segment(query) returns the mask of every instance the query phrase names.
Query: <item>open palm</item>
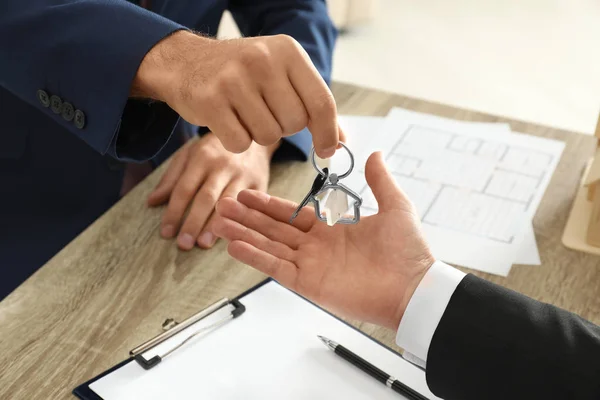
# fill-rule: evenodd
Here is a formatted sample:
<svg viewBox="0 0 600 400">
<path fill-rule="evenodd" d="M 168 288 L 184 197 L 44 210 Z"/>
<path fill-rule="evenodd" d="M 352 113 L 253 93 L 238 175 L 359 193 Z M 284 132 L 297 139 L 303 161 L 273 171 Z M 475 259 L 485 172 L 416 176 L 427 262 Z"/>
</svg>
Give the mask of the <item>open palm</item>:
<svg viewBox="0 0 600 400">
<path fill-rule="evenodd" d="M 222 199 L 217 206 L 218 216 L 214 233 L 230 241 L 229 252 L 233 257 L 271 276 L 283 285 L 316 302 L 348 316 L 396 329 L 411 296 L 423 276 L 434 260 L 422 236 L 414 207 L 398 187 L 386 168 L 380 154 L 376 153 L 367 162 L 366 177 L 379 205 L 379 214 L 362 218 L 357 225 L 335 225 L 331 227 L 317 220 L 312 208 L 304 208 L 291 226 L 288 221 L 297 204 L 255 191 L 244 191 L 239 194 L 237 201 L 231 198 Z"/>
</svg>

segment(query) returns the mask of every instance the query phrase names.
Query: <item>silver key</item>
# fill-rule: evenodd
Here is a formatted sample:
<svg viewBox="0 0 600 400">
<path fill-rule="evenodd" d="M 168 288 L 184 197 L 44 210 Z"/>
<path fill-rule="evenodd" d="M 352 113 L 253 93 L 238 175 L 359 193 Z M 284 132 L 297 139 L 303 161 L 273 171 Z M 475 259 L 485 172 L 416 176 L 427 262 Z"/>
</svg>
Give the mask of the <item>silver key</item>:
<svg viewBox="0 0 600 400">
<path fill-rule="evenodd" d="M 301 209 L 307 205 L 310 201 L 314 201 L 314 197 L 319 193 L 324 185 L 327 181 L 328 175 L 328 169 L 324 168 L 322 172 L 320 171 L 317 175 L 309 192 L 304 198 L 292 215 L 289 221 L 290 224 L 292 224 L 294 219 L 297 217 Z"/>
</svg>

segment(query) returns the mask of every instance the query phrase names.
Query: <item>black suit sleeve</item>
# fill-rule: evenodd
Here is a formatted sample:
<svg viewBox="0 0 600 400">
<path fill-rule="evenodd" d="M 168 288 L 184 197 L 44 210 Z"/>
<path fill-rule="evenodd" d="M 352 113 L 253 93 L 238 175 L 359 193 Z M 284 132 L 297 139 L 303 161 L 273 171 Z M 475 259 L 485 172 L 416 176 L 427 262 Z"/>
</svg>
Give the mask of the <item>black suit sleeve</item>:
<svg viewBox="0 0 600 400">
<path fill-rule="evenodd" d="M 457 287 L 435 332 L 428 352 L 426 374 L 429 387 L 435 395 L 447 400 L 460 399 L 600 399 L 600 328 L 574 314 L 535 300 L 468 274 Z"/>
</svg>

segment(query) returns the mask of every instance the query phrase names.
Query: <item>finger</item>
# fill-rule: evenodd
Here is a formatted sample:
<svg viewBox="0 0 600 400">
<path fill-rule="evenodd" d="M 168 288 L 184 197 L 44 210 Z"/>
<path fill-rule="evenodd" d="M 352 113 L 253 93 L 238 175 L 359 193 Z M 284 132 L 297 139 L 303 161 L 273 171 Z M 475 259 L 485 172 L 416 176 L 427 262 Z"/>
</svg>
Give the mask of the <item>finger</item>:
<svg viewBox="0 0 600 400">
<path fill-rule="evenodd" d="M 161 235 L 166 238 L 170 238 L 175 236 L 181 223 L 183 217 L 188 207 L 194 198 L 199 188 L 205 177 L 205 171 L 200 168 L 187 168 L 175 186 L 170 197 L 167 208 L 163 215 L 161 226 Z"/>
<path fill-rule="evenodd" d="M 257 232 L 271 240 L 283 243 L 293 249 L 297 248 L 305 233 L 292 226 L 287 222 L 278 221 L 233 199 L 224 199 L 217 204 L 218 213 L 223 217 L 230 219 L 239 223 L 247 228 Z"/>
<path fill-rule="evenodd" d="M 258 270 L 270 276 L 287 288 L 294 290 L 297 274 L 297 268 L 292 262 L 280 259 L 244 241 L 232 241 L 228 247 L 228 251 L 231 256 L 237 260 Z"/>
<path fill-rule="evenodd" d="M 329 158 L 334 154 L 339 142 L 339 131 L 337 119 L 337 109 L 333 95 L 320 75 L 308 57 L 309 56 L 300 55 L 295 59 L 299 62 L 293 62 L 288 72 L 292 85 L 302 101 L 308 114 L 308 127 L 313 137 L 314 147 L 318 156 L 322 158 Z"/>
<path fill-rule="evenodd" d="M 238 81 L 235 93 L 232 93 L 232 103 L 239 117 L 240 121 L 255 142 L 263 146 L 271 145 L 277 142 L 282 136 L 282 129 L 257 89 L 252 86 L 249 79 Z"/>
<path fill-rule="evenodd" d="M 215 206 L 223 191 L 231 179 L 231 175 L 226 171 L 213 171 L 204 182 L 194 197 L 190 210 L 182 226 L 178 236 L 178 246 L 183 250 L 191 250 L 194 246 L 199 237 L 201 232 L 215 208 Z M 217 239 L 212 238 L 212 243 Z"/>
<path fill-rule="evenodd" d="M 342 142 L 347 143 L 347 137 L 343 128 L 338 124 L 338 130 L 339 140 Z M 338 145 L 338 148 L 342 147 L 340 146 L 342 145 Z"/>
<path fill-rule="evenodd" d="M 260 212 L 280 222 L 289 223 L 290 218 L 297 208 L 298 204 L 277 197 L 271 196 L 261 191 L 245 190 L 238 194 L 238 201 L 249 208 Z M 314 226 L 316 219 L 314 209 L 310 207 L 304 207 L 293 221 L 292 225 L 303 232 L 308 232 Z"/>
<path fill-rule="evenodd" d="M 231 108 L 223 107 L 225 108 L 219 108 L 219 113 L 214 115 L 209 121 L 207 125 L 210 130 L 217 136 L 226 150 L 235 153 L 240 153 L 248 149 L 252 142 L 252 138 L 250 134 L 243 125 L 239 119 L 236 111 Z"/>
<path fill-rule="evenodd" d="M 246 242 L 278 258 L 290 261 L 293 259 L 294 250 L 279 241 L 270 239 L 260 233 L 249 228 L 238 222 L 220 215 L 215 222 L 214 228 L 217 235 L 229 241 L 233 241 L 237 240 Z"/>
<path fill-rule="evenodd" d="M 199 247 L 206 249 L 212 248 L 216 242 L 217 238 L 214 232 L 214 226 L 215 222 L 218 217 L 219 216 L 214 209 L 208 221 L 205 225 L 197 239 L 197 243 Z M 229 184 L 226 188 L 221 195 L 221 199 L 226 198 L 236 198 L 238 193 L 243 190 L 246 185 L 243 181 L 236 179 Z"/>
<path fill-rule="evenodd" d="M 164 204 L 169 198 L 179 178 L 185 169 L 187 162 L 187 149 L 181 149 L 184 151 L 178 151 L 170 162 L 167 170 L 163 175 L 160 181 L 149 196 L 147 200 L 147 204 L 152 207 Z"/>
<path fill-rule="evenodd" d="M 281 128 L 284 136 L 288 136 L 297 133 L 306 127 L 308 122 L 308 115 L 303 103 L 289 81 L 287 75 L 277 79 L 273 79 L 270 84 L 266 85 L 263 90 L 264 99 Z"/>
<path fill-rule="evenodd" d="M 400 189 L 391 173 L 386 166 L 381 152 L 376 152 L 371 155 L 367 161 L 365 169 L 365 174 L 367 182 L 372 191 L 375 198 L 378 204 L 379 212 L 383 211 L 402 208 L 414 210 L 412 204 L 404 192 Z"/>
</svg>

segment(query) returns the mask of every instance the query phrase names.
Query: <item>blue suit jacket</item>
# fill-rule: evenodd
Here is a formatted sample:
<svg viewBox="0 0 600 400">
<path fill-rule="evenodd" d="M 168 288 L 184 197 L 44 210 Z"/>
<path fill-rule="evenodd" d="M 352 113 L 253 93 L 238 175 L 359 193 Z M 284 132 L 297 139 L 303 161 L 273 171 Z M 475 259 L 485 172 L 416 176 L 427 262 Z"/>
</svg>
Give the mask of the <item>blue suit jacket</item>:
<svg viewBox="0 0 600 400">
<path fill-rule="evenodd" d="M 188 123 L 178 123 L 178 115 L 165 104 L 129 99 L 128 94 L 132 80 L 143 57 L 162 38 L 179 29 L 189 28 L 211 35 L 215 35 L 224 10 L 229 8 L 245 37 L 283 33 L 293 36 L 302 44 L 325 79 L 329 81 L 332 53 L 336 32 L 328 16 L 324 0 L 153 0 L 153 13 L 123 0 L 1 0 L 0 8 L 0 300 L 117 201 L 123 177 L 123 161 L 165 160 L 178 146 L 180 141 L 168 140 L 174 130 L 191 129 Z M 312 142 L 306 130 L 290 138 L 281 147 L 276 157 L 305 159 Z"/>
</svg>

